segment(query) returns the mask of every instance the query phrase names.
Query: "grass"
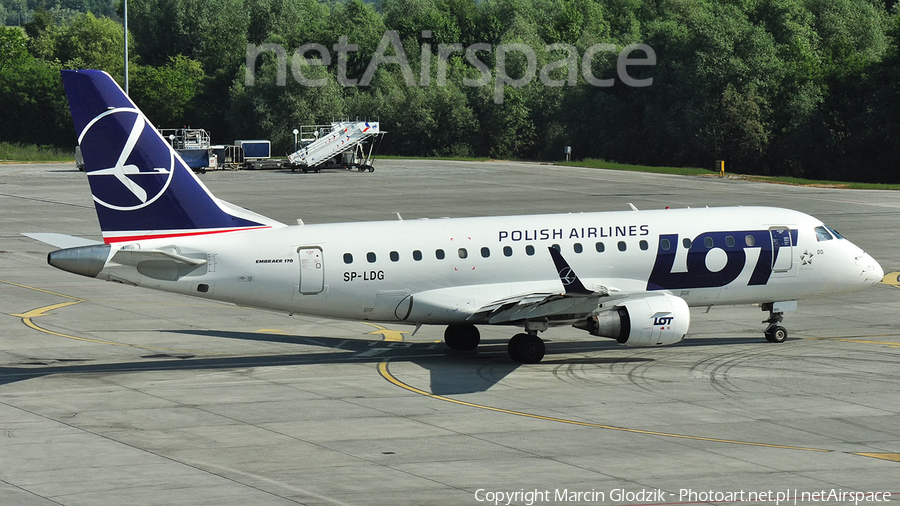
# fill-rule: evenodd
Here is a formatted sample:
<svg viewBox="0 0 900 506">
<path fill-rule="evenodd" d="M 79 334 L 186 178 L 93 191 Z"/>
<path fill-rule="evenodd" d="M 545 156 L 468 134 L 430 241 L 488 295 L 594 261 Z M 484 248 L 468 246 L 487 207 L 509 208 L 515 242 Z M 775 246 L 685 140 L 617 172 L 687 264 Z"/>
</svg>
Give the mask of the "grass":
<svg viewBox="0 0 900 506">
<path fill-rule="evenodd" d="M 817 180 L 788 177 L 781 177 L 735 174 L 726 173 L 727 176 L 744 180 L 803 186 L 857 189 L 900 190 L 900 184 L 883 184 Z M 571 162 L 557 162 L 558 165 L 631 171 L 696 176 L 715 176 L 717 171 L 698 168 L 656 167 L 620 164 L 597 159 L 588 159 L 583 161 Z"/>
<path fill-rule="evenodd" d="M 857 182 L 832 181 L 824 180 L 811 180 L 799 178 L 785 177 L 778 177 L 747 175 L 740 175 L 739 178 L 755 181 L 767 182 L 783 184 L 804 186 L 827 187 L 851 189 L 899 190 L 900 190 L 900 184 L 861 183 Z"/>
<path fill-rule="evenodd" d="M 659 167 L 632 165 L 623 164 L 597 159 L 587 159 L 582 161 L 560 162 L 556 162 L 556 165 L 607 169 L 669 174 L 678 175 L 710 175 L 715 173 L 713 171 L 699 168 L 683 167 Z"/>
<path fill-rule="evenodd" d="M 474 161 L 481 162 L 490 161 L 490 158 L 474 157 L 447 156 L 433 157 L 411 156 L 386 155 L 377 155 L 375 159 L 395 159 L 399 160 L 404 159 L 416 160 L 414 159 L 427 160 L 435 160 L 458 161 Z"/>
<path fill-rule="evenodd" d="M 35 163 L 40 162 L 74 162 L 75 158 L 74 153 L 74 149 L 70 150 L 64 150 L 51 146 L 42 146 L 6 143 L 7 142 L 0 142 L 0 162 L 4 163 L 25 162 Z"/>
</svg>

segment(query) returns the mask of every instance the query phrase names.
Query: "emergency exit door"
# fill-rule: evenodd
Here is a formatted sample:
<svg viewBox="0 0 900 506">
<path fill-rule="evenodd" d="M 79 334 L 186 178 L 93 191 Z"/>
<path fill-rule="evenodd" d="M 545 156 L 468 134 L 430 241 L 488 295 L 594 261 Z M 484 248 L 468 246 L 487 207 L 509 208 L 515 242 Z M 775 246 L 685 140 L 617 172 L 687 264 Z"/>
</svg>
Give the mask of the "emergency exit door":
<svg viewBox="0 0 900 506">
<path fill-rule="evenodd" d="M 324 288 L 324 261 L 322 249 L 318 247 L 300 247 L 298 251 L 300 267 L 300 277 L 299 292 L 302 294 L 314 294 L 321 293 Z"/>
</svg>

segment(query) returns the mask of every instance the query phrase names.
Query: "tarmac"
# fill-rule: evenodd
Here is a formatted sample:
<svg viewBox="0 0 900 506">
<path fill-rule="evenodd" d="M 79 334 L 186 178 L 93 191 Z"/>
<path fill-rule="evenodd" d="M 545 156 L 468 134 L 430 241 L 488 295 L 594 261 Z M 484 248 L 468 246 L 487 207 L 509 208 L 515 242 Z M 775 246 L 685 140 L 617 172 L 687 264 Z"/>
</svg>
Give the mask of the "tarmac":
<svg viewBox="0 0 900 506">
<path fill-rule="evenodd" d="M 23 232 L 55 232 L 101 239 L 85 175 L 69 164 L 0 165 L 0 500 L 0 505 L 214 505 L 745 504 L 868 504 L 900 500 L 900 327 L 893 319 L 900 311 L 900 200 L 896 192 L 797 187 L 714 177 L 687 177 L 574 168 L 529 163 L 380 160 L 374 172 L 213 171 L 199 177 L 218 197 L 287 223 L 315 223 L 493 215 L 599 211 L 733 205 L 782 206 L 815 215 L 873 255 L 887 272 L 884 283 L 856 293 L 801 301 L 797 312 L 785 314 L 788 342 L 768 344 L 762 336 L 766 314 L 753 306 L 693 308 L 689 338 L 677 345 L 652 349 L 628 348 L 568 327 L 546 331 L 547 357 L 537 365 L 513 364 L 505 350 L 513 328 L 482 327 L 482 345 L 475 353 L 453 352 L 441 343 L 443 327 L 424 327 L 413 337 L 412 328 L 275 313 L 109 283 L 65 273 L 46 265 L 46 254 L 54 248 L 19 235 Z"/>
</svg>

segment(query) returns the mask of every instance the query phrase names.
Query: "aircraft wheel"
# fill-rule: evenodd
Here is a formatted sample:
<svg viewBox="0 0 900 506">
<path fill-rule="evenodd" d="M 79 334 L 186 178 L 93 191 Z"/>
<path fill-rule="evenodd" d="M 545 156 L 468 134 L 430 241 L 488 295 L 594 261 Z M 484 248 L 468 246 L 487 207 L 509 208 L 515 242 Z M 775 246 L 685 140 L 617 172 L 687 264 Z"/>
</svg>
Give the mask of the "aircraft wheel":
<svg viewBox="0 0 900 506">
<path fill-rule="evenodd" d="M 517 362 L 533 364 L 541 361 L 545 353 L 545 344 L 538 336 L 521 333 L 514 336 L 510 339 L 508 346 L 508 352 L 510 357 Z"/>
<path fill-rule="evenodd" d="M 449 326 L 445 329 L 444 340 L 448 347 L 455 350 L 466 351 L 472 351 L 477 347 L 480 342 L 480 333 L 475 325 L 469 324 L 454 324 Z"/>
<path fill-rule="evenodd" d="M 777 343 L 782 343 L 786 341 L 787 336 L 787 332 L 785 328 L 780 326 L 775 326 L 765 332 L 765 337 L 768 342 Z"/>
</svg>

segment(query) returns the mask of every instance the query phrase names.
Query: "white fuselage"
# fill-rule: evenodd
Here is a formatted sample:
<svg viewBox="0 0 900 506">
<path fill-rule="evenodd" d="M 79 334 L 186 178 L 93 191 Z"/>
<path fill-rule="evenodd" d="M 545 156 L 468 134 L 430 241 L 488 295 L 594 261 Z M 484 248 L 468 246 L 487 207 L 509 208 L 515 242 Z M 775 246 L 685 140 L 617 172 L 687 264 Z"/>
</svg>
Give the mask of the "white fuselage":
<svg viewBox="0 0 900 506">
<path fill-rule="evenodd" d="M 520 294 L 565 291 L 547 248 L 556 246 L 588 290 L 608 289 L 613 294 L 664 292 L 684 299 L 691 306 L 776 302 L 860 289 L 882 279 L 881 268 L 870 256 L 845 239 L 817 237 L 816 227 L 824 228 L 821 221 L 800 212 L 776 208 L 734 207 L 728 208 L 639 211 L 307 225 L 113 244 L 113 250 L 124 246 L 171 251 L 187 257 L 207 260 L 206 264 L 173 282 L 146 276 L 133 267 L 107 264 L 100 276 L 141 286 L 251 306 L 330 317 L 421 324 L 448 324 L 467 321 L 481 306 Z"/>
</svg>

